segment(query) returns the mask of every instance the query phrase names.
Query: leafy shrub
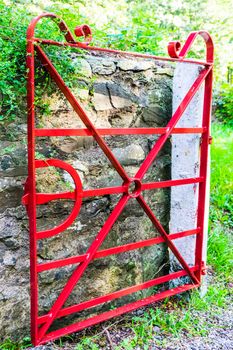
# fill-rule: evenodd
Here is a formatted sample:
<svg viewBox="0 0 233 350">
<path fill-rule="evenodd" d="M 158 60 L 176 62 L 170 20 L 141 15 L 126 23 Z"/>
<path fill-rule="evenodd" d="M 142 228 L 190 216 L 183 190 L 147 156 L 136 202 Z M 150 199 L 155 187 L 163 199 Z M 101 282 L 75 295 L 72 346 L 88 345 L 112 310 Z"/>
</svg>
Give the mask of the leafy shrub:
<svg viewBox="0 0 233 350">
<path fill-rule="evenodd" d="M 25 106 L 26 100 L 26 32 L 30 21 L 38 14 L 19 6 L 6 6 L 3 0 L 0 0 L 0 26 L 1 30 L 0 37 L 0 119 L 4 124 L 8 124 L 17 118 L 25 118 L 26 114 Z M 63 76 L 66 81 L 72 78 L 75 68 L 72 64 L 72 60 L 68 60 L 71 49 L 61 50 L 52 48 L 46 48 L 46 52 L 50 55 L 57 69 L 64 72 Z M 49 19 L 44 18 L 37 28 L 36 33 L 38 37 L 51 38 L 62 41 L 64 39 L 55 23 Z M 36 75 L 37 89 L 36 104 L 40 106 L 45 112 L 47 107 L 43 105 L 41 98 L 46 86 L 46 90 L 51 86 L 49 77 L 39 65 L 36 69 Z M 75 15 L 70 14 L 71 21 Z M 79 22 L 78 16 L 76 14 L 76 20 Z"/>
<path fill-rule="evenodd" d="M 225 123 L 230 123 L 233 127 L 233 85 L 228 84 L 224 83 L 221 87 L 218 95 L 215 102 L 216 109 L 215 112 L 215 116 L 221 121 Z"/>
<path fill-rule="evenodd" d="M 27 24 L 29 20 L 26 13 L 22 14 L 11 11 L 10 7 L 6 7 L 4 3 L 0 0 L 0 24 L 1 28 L 0 43 L 0 87 L 1 99 L 0 103 L 1 111 L 0 120 L 7 119 L 9 122 L 15 118 L 16 114 L 20 112 L 20 101 L 22 101 L 22 96 L 25 96 L 26 92 L 25 77 L 25 47 L 26 43 L 25 36 Z"/>
<path fill-rule="evenodd" d="M 87 23 L 92 27 L 94 39 L 93 43 L 97 46 L 111 47 L 122 50 L 147 52 L 158 55 L 167 55 L 166 46 L 169 40 L 185 39 L 189 31 L 200 29 L 202 27 L 211 31 L 215 30 L 219 32 L 215 24 L 208 25 L 210 18 L 205 11 L 207 0 L 198 0 L 194 3 L 189 0 L 184 0 L 179 4 L 175 2 L 165 2 L 161 0 L 157 0 L 156 3 L 152 0 L 141 1 L 123 0 L 116 2 L 112 0 L 105 1 L 101 0 L 94 2 L 90 0 L 74 2 L 73 0 L 52 0 L 48 2 L 41 0 L 0 0 L 0 120 L 7 124 L 17 117 L 21 118 L 26 116 L 25 108 L 26 94 L 25 40 L 27 27 L 31 19 L 42 12 L 53 12 L 63 18 L 71 30 L 78 24 Z M 57 67 L 63 67 L 62 71 L 65 76 L 65 81 L 69 83 L 72 78 L 72 73 L 74 68 L 68 59 L 69 55 L 68 51 L 56 48 L 59 53 L 51 52 Z M 63 40 L 56 25 L 49 19 L 43 19 L 37 27 L 37 36 Z M 38 69 L 36 75 L 38 84 L 37 88 L 38 94 L 37 104 L 46 112 L 46 106 L 43 107 L 41 99 L 42 93 L 45 86 L 47 92 L 51 82 L 43 69 Z M 223 91 L 218 102 L 218 116 L 225 112 L 226 118 L 232 114 Z M 200 43 L 195 43 L 194 50 L 190 53 L 189 57 L 198 57 L 204 50 L 203 40 L 200 39 Z M 65 58 L 59 62 L 59 55 Z M 223 24 L 221 22 L 221 33 Z"/>
<path fill-rule="evenodd" d="M 19 3 L 15 2 L 7 6 L 4 0 L 0 0 L 0 26 L 1 30 L 0 35 L 0 120 L 5 126 L 18 118 L 26 118 L 26 36 L 27 28 L 32 18 L 39 14 L 31 6 L 25 7 Z M 90 24 L 95 34 L 95 44 L 102 46 L 113 46 L 118 49 L 145 51 L 148 46 L 147 40 L 153 38 L 153 52 L 158 48 L 157 42 L 161 40 L 161 36 L 156 38 L 156 34 L 150 37 L 151 30 L 142 23 L 142 14 L 140 11 L 135 19 L 136 29 L 130 28 L 118 30 L 119 35 L 107 35 L 104 33 L 110 29 L 101 30 L 96 28 L 95 24 Z M 68 47 L 64 48 L 45 46 L 43 48 L 55 66 L 58 72 L 62 72 L 62 77 L 70 88 L 78 73 L 78 68 L 74 66 L 71 57 L 72 51 L 78 51 Z M 71 30 L 79 23 L 87 23 L 85 17 L 81 16 L 79 12 L 79 8 L 74 5 L 67 7 L 61 2 L 59 2 L 45 8 L 47 12 L 53 12 L 65 20 Z M 48 107 L 43 103 L 42 96 L 45 91 L 49 92 L 53 88 L 50 77 L 39 64 L 35 71 L 36 89 L 35 103 L 42 113 L 48 113 Z M 38 24 L 36 28 L 36 36 L 38 37 L 64 41 L 64 37 L 60 32 L 56 24 L 49 18 L 44 18 Z M 150 23 L 154 28 L 154 34 L 158 26 L 157 24 Z"/>
</svg>

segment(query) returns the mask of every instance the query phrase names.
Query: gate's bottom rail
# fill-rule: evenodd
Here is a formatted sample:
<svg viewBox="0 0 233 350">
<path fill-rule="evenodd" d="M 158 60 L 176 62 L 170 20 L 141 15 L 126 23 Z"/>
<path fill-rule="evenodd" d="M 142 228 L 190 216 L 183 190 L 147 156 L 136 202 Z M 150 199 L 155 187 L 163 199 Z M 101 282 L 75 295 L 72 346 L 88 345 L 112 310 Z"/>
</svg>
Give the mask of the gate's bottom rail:
<svg viewBox="0 0 233 350">
<path fill-rule="evenodd" d="M 116 309 L 108 311 L 96 316 L 89 318 L 85 320 L 65 327 L 47 334 L 40 343 L 41 344 L 54 340 L 62 336 L 75 332 L 83 330 L 85 328 L 89 327 L 117 316 L 119 316 L 125 313 L 133 311 L 139 308 L 166 298 L 198 287 L 200 285 L 190 284 L 186 284 L 188 285 L 181 286 L 165 291 L 159 293 L 155 295 L 148 297 L 120 307 Z M 186 276 L 181 274 L 176 277 Z"/>
</svg>

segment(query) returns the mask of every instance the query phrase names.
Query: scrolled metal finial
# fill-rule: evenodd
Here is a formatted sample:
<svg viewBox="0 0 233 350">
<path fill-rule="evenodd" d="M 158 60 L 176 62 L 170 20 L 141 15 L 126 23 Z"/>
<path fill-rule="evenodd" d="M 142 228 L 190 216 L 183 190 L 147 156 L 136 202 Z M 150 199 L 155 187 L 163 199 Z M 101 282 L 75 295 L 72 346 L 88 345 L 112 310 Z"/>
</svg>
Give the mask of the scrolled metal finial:
<svg viewBox="0 0 233 350">
<path fill-rule="evenodd" d="M 169 56 L 172 58 L 179 58 L 179 53 L 181 49 L 181 43 L 178 41 L 172 41 L 168 43 L 168 48 L 167 46 Z"/>
<path fill-rule="evenodd" d="M 75 35 L 78 37 L 84 37 L 85 41 L 84 43 L 87 45 L 92 41 L 92 32 L 90 26 L 86 25 L 88 24 L 82 24 L 84 25 L 77 26 L 74 31 Z"/>
<path fill-rule="evenodd" d="M 201 36 L 204 40 L 206 45 L 206 62 L 212 64 L 214 60 L 214 46 L 213 41 L 209 33 L 206 31 L 200 30 L 202 31 L 195 31 L 190 33 L 187 38 L 185 43 L 181 49 L 181 43 L 175 41 L 169 42 L 168 47 L 168 53 L 171 58 L 176 58 L 181 59 L 186 57 L 191 48 L 193 43 L 195 40 L 197 36 Z"/>
<path fill-rule="evenodd" d="M 75 39 L 73 38 L 72 34 L 69 29 L 65 22 L 59 17 L 56 15 L 52 13 L 42 13 L 42 14 L 34 18 L 33 19 L 30 23 L 27 30 L 27 40 L 29 41 L 34 40 L 34 35 L 36 26 L 39 21 L 43 18 L 51 18 L 58 26 L 61 31 L 64 35 L 67 42 L 71 43 L 75 43 Z"/>
</svg>

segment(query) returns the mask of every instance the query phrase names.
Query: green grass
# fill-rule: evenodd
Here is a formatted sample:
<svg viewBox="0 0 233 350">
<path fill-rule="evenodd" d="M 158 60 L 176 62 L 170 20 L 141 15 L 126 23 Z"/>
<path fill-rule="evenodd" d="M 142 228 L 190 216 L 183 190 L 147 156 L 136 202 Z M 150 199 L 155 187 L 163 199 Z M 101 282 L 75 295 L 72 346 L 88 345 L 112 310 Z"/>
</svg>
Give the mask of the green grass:
<svg viewBox="0 0 233 350">
<path fill-rule="evenodd" d="M 211 148 L 211 195 L 210 218 L 210 230 L 208 242 L 208 262 L 214 269 L 220 280 L 228 282 L 232 278 L 233 264 L 233 247 L 231 234 L 233 227 L 233 128 L 226 125 L 214 124 L 212 133 L 214 138 Z"/>
<path fill-rule="evenodd" d="M 21 350 L 26 349 L 31 346 L 32 346 L 31 342 L 29 337 L 26 337 L 21 340 L 16 342 L 11 340 L 12 339 L 7 339 L 1 344 L 0 345 L 0 349 L 3 350 Z"/>
<path fill-rule="evenodd" d="M 221 278 L 227 282 L 229 282 L 232 280 L 233 262 L 233 248 L 232 239 L 230 231 L 225 227 L 221 225 L 215 225 L 210 232 L 208 242 L 208 264 L 213 267 L 215 272 L 216 272 L 219 279 Z"/>
<path fill-rule="evenodd" d="M 210 222 L 212 226 L 215 222 L 225 224 L 228 226 L 233 227 L 233 128 L 227 125 L 219 124 L 214 124 L 212 129 L 213 139 L 213 143 L 211 147 L 211 199 Z"/>
</svg>

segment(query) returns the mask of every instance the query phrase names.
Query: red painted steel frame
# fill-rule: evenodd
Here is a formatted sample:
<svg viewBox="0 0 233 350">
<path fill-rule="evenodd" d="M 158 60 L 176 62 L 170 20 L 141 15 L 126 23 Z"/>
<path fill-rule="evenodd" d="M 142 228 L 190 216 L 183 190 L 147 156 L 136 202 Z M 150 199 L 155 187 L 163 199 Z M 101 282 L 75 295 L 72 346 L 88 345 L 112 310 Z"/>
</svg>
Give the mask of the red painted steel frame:
<svg viewBox="0 0 233 350">
<path fill-rule="evenodd" d="M 25 194 L 22 201 L 26 205 L 29 218 L 30 242 L 30 273 L 31 295 L 31 332 L 33 345 L 38 345 L 103 321 L 172 295 L 200 286 L 201 276 L 204 272 L 202 258 L 203 232 L 205 212 L 206 180 L 208 159 L 209 133 L 211 105 L 213 64 L 213 43 L 209 34 L 205 31 L 191 32 L 182 48 L 180 42 L 169 42 L 168 47 L 169 58 L 88 46 L 92 38 L 89 26 L 85 25 L 80 26 L 75 29 L 76 36 L 83 36 L 86 42 L 77 42 L 74 38 L 66 24 L 54 14 L 46 13 L 33 19 L 28 28 L 27 37 L 28 98 L 28 177 L 25 189 Z M 91 122 L 86 113 L 58 73 L 42 48 L 45 45 L 68 46 L 89 50 L 114 53 L 121 55 L 168 61 L 200 64 L 204 67 L 166 126 L 162 128 L 125 128 L 97 129 Z M 181 264 L 182 270 L 106 295 L 96 298 L 68 307 L 64 307 L 65 302 L 91 261 L 104 257 L 148 246 L 162 242 L 166 243 Z M 96 189 L 82 190 L 82 184 L 77 172 L 67 163 L 56 159 L 40 160 L 35 160 L 35 141 L 37 137 L 46 136 L 66 136 L 64 135 L 90 136 L 94 138 L 122 179 L 122 186 Z M 72 224 L 79 212 L 84 197 L 101 196 L 107 194 L 122 194 L 119 201 L 85 254 L 39 264 L 37 262 L 37 241 L 60 233 Z M 177 186 L 198 183 L 199 189 L 197 227 L 187 231 L 175 233 L 168 235 L 142 196 L 142 191 L 165 187 Z M 144 183 L 143 178 L 166 141 L 170 134 L 198 133 L 202 134 L 202 140 L 200 148 L 200 175 L 196 178 L 181 179 L 158 182 Z M 35 61 L 35 49 L 40 60 L 85 125 L 87 129 L 36 129 L 35 124 L 35 105 L 34 101 L 35 83 L 34 79 Z M 103 250 L 98 250 L 124 208 L 130 197 L 135 198 L 153 223 L 161 236 Z M 102 136 L 107 135 L 128 135 L 130 134 L 160 134 L 159 138 L 143 162 L 134 178 L 130 178 L 107 145 Z M 100 314 L 58 330 L 48 332 L 53 322 L 57 319 L 135 292 L 187 275 L 191 278 L 191 283 L 175 288 L 157 294 Z M 44 271 L 62 267 L 71 264 L 78 264 L 48 314 L 38 317 L 38 274 Z M 68 171 L 74 181 L 75 187 L 74 192 L 66 192 L 58 194 L 42 193 L 36 193 L 36 168 L 50 166 L 58 167 Z M 36 206 L 60 198 L 74 201 L 74 207 L 68 218 L 60 225 L 52 229 L 38 232 L 36 224 Z M 200 128 L 174 128 L 195 94 L 204 82 L 204 102 L 202 124 Z M 54 19 L 67 41 L 63 43 L 34 37 L 35 28 L 38 21 L 45 16 Z M 173 240 L 190 235 L 196 235 L 195 267 L 189 266 L 174 245 Z M 201 36 L 206 44 L 206 61 L 199 61 L 185 58 L 197 36 Z M 136 190 L 130 193 L 129 186 L 133 182 Z"/>
</svg>

